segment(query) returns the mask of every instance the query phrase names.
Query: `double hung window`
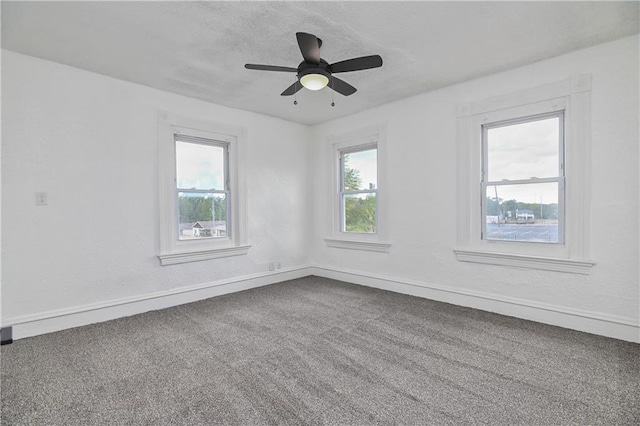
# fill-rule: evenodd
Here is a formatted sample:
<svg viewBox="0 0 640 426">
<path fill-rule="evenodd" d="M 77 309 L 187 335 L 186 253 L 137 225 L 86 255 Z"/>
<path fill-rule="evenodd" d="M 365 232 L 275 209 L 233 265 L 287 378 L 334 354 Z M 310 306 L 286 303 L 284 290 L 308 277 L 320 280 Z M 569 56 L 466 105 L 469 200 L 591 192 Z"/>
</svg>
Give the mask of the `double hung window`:
<svg viewBox="0 0 640 426">
<path fill-rule="evenodd" d="M 588 184 L 590 177 L 590 105 L 591 75 L 582 75 L 565 80 L 458 106 L 457 195 L 457 246 L 454 251 L 459 261 L 585 274 L 589 274 L 595 262 L 589 259 L 590 239 L 590 197 Z"/>
<path fill-rule="evenodd" d="M 330 196 L 332 208 L 331 220 L 327 222 L 328 235 L 325 239 L 327 246 L 342 249 L 361 250 L 388 253 L 391 245 L 388 241 L 388 217 L 386 169 L 387 150 L 386 145 L 386 125 L 376 125 L 355 130 L 339 135 L 331 137 L 327 159 L 328 170 L 332 171 Z"/>
<path fill-rule="evenodd" d="M 482 126 L 482 159 L 483 163 L 481 189 L 482 211 L 482 238 L 488 240 L 552 243 L 560 244 L 564 243 L 564 111 L 491 123 Z"/>
<path fill-rule="evenodd" d="M 160 252 L 159 256 L 162 266 L 246 254 L 249 246 L 246 242 L 246 215 L 241 154 L 245 136 L 244 128 L 178 116 L 165 112 L 159 113 Z"/>
<path fill-rule="evenodd" d="M 228 143 L 214 140 L 177 134 L 175 137 L 176 166 L 176 192 L 178 208 L 177 224 L 178 240 L 188 240 L 206 238 L 222 238 L 231 235 L 229 216 L 230 187 L 228 161 Z"/>
<path fill-rule="evenodd" d="M 340 214 L 341 232 L 371 234 L 377 233 L 377 212 L 378 208 L 377 195 L 377 145 L 369 145 L 364 147 L 353 148 L 340 151 L 339 157 L 340 165 Z"/>
</svg>

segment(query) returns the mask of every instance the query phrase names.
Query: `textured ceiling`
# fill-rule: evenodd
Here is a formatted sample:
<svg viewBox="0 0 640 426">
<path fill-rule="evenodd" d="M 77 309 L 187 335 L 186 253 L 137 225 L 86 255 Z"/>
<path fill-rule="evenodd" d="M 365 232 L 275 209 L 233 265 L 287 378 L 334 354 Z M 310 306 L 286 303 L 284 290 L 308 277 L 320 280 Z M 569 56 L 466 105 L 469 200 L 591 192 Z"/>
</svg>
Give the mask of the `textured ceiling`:
<svg viewBox="0 0 640 426">
<path fill-rule="evenodd" d="M 129 2 L 2 2 L 2 44 L 3 48 L 218 104 L 261 113 L 305 124 L 315 124 L 458 82 L 530 63 L 577 49 L 631 35 L 639 31 L 639 2 L 631 2 Z M 324 40 L 320 55 L 330 63 L 358 56 L 380 54 L 385 62 L 382 68 L 341 74 L 341 78 L 359 89 L 349 98 L 335 93 L 336 107 L 331 107 L 331 90 L 299 91 L 295 107 L 292 98 L 278 95 L 296 78 L 293 73 L 251 71 L 243 68 L 246 62 L 296 67 L 302 59 L 294 37 L 297 31 L 313 33 Z"/>
</svg>

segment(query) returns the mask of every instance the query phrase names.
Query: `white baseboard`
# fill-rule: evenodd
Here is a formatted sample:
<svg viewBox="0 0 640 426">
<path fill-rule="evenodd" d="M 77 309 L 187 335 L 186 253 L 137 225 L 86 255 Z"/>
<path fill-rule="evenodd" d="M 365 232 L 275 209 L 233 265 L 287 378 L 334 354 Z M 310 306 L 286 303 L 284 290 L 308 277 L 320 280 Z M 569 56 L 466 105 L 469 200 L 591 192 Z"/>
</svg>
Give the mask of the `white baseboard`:
<svg viewBox="0 0 640 426">
<path fill-rule="evenodd" d="M 295 267 L 212 282 L 138 296 L 34 314 L 4 319 L 1 327 L 12 326 L 14 340 L 157 310 L 231 293 L 312 275 L 333 279 L 473 308 L 628 341 L 640 343 L 640 324 L 630 318 L 569 308 L 526 300 L 438 285 L 419 281 L 338 268 L 317 265 Z"/>
<path fill-rule="evenodd" d="M 86 305 L 11 318 L 3 319 L 2 327 L 13 326 L 13 340 L 24 338 L 119 318 L 138 314 L 154 310 L 162 309 L 226 294 L 263 286 L 311 275 L 311 269 L 308 265 L 290 268 L 285 268 L 275 271 L 256 274 L 185 287 L 142 295 Z"/>
<path fill-rule="evenodd" d="M 343 281 L 361 285 L 425 298 L 529 320 L 632 342 L 640 343 L 640 324 L 634 319 L 602 313 L 593 312 L 498 295 L 461 289 L 418 281 L 326 266 L 315 265 L 312 269 L 314 275 Z"/>
</svg>

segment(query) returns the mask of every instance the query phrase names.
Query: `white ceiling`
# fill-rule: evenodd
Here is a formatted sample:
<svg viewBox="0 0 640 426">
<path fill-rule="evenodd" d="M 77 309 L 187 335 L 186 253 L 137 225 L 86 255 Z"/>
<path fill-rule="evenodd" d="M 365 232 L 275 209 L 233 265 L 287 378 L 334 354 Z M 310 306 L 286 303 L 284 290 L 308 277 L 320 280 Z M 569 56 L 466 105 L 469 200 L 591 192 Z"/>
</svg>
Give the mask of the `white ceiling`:
<svg viewBox="0 0 640 426">
<path fill-rule="evenodd" d="M 218 104 L 261 113 L 305 124 L 315 124 L 441 87 L 526 64 L 639 32 L 639 2 L 225 2 L 2 2 L 2 44 L 3 48 Z M 295 38 L 296 31 L 310 32 L 324 40 L 320 55 L 330 63 L 359 56 L 380 54 L 384 62 L 383 68 L 340 74 L 341 78 L 359 89 L 349 98 L 335 93 L 336 107 L 331 107 L 331 90 L 299 91 L 295 107 L 292 97 L 283 97 L 279 94 L 294 81 L 295 74 L 246 70 L 243 65 L 248 62 L 296 67 L 302 60 Z"/>
</svg>

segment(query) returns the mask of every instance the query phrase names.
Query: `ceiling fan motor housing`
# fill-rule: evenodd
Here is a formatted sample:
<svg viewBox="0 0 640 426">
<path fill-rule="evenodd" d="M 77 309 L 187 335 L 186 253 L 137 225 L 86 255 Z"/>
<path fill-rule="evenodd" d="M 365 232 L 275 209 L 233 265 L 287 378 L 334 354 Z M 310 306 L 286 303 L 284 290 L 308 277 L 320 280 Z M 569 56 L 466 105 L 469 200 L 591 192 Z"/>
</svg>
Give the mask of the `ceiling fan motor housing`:
<svg viewBox="0 0 640 426">
<path fill-rule="evenodd" d="M 329 65 L 324 59 L 320 59 L 320 64 L 315 64 L 309 63 L 305 61 L 301 62 L 298 67 L 298 80 L 304 76 L 310 74 L 321 74 L 330 79 L 331 73 L 328 69 Z"/>
</svg>

